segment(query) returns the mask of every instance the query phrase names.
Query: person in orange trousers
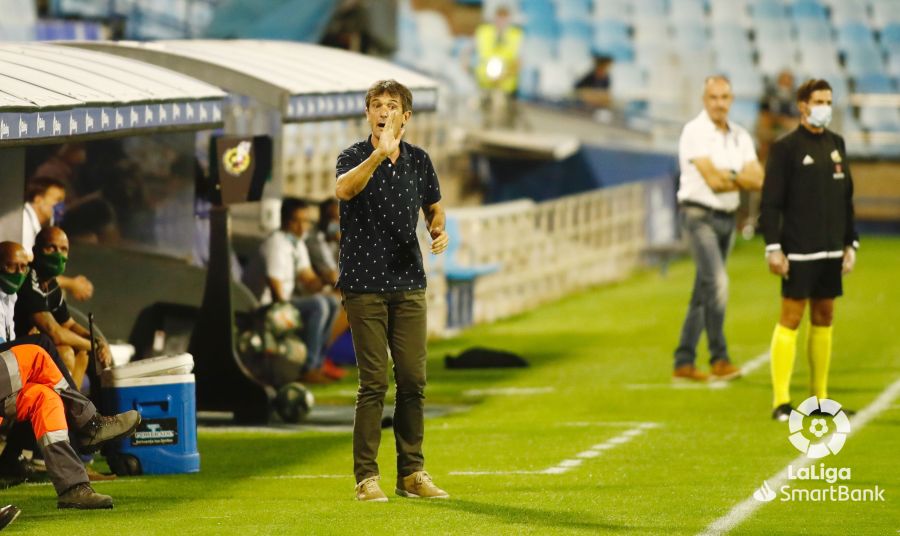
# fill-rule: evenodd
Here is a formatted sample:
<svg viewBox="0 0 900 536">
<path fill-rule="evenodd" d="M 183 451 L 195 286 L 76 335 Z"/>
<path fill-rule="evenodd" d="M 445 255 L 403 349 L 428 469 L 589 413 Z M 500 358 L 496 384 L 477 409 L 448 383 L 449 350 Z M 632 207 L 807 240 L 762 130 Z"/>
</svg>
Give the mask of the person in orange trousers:
<svg viewBox="0 0 900 536">
<path fill-rule="evenodd" d="M 37 345 L 24 344 L 14 346 L 0 353 L 0 398 L 3 402 L 3 415 L 7 418 L 13 417 L 19 421 L 30 421 L 37 441 L 46 461 L 47 470 L 59 497 L 58 504 L 59 508 L 112 508 L 112 498 L 98 494 L 90 488 L 85 468 L 69 442 L 69 432 L 62 400 L 57 391 L 67 388 L 68 384 L 48 354 Z"/>
</svg>

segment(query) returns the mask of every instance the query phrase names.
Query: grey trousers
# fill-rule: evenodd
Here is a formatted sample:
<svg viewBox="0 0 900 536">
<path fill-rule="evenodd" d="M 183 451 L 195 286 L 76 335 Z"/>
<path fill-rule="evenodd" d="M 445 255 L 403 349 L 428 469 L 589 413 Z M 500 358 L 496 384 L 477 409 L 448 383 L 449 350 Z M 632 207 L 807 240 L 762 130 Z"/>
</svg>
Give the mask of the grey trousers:
<svg viewBox="0 0 900 536">
<path fill-rule="evenodd" d="M 735 220 L 732 216 L 696 207 L 685 206 L 680 209 L 680 220 L 682 229 L 688 239 L 691 255 L 696 267 L 696 273 L 688 310 L 682 327 L 679 344 L 674 354 L 675 367 L 694 363 L 696 358 L 696 348 L 702 332 L 706 331 L 711 364 L 719 360 L 729 360 L 727 345 L 723 330 L 728 294 L 728 277 L 726 269 L 726 261 L 734 243 Z"/>
<path fill-rule="evenodd" d="M 381 438 L 381 422 L 385 395 L 388 388 L 388 348 L 393 362 L 393 369 L 396 386 L 394 421 L 398 478 L 423 469 L 424 459 L 422 448 L 424 433 L 424 391 L 426 383 L 426 302 L 424 290 L 386 293 L 344 293 L 344 302 L 350 326 L 359 372 L 359 378 L 353 436 L 354 474 L 357 482 L 379 474 L 376 460 Z"/>
</svg>

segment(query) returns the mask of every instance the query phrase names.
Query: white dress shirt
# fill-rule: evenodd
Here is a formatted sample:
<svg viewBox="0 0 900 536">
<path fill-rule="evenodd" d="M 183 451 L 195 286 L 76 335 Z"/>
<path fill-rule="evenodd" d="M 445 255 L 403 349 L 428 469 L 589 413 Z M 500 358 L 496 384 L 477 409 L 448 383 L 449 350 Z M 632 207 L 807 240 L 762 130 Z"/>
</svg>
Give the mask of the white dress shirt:
<svg viewBox="0 0 900 536">
<path fill-rule="evenodd" d="M 738 208 L 740 200 L 739 191 L 716 193 L 710 188 L 693 162 L 697 158 L 709 158 L 715 168 L 732 170 L 738 173 L 747 162 L 758 161 L 752 137 L 743 127 L 729 121 L 727 133 L 718 129 L 704 109 L 699 115 L 685 125 L 679 141 L 680 186 L 677 195 L 678 201 L 698 203 L 713 209 L 731 212 Z"/>
<path fill-rule="evenodd" d="M 0 336 L 1 342 L 8 342 L 15 339 L 15 328 L 14 321 L 15 305 L 17 298 L 17 294 L 7 294 L 4 292 L 0 292 Z"/>
<path fill-rule="evenodd" d="M 25 202 L 23 212 L 23 223 L 22 227 L 23 233 L 22 240 L 22 244 L 29 256 L 32 254 L 32 249 L 34 245 L 36 236 L 42 228 L 36 212 L 29 202 Z"/>
</svg>

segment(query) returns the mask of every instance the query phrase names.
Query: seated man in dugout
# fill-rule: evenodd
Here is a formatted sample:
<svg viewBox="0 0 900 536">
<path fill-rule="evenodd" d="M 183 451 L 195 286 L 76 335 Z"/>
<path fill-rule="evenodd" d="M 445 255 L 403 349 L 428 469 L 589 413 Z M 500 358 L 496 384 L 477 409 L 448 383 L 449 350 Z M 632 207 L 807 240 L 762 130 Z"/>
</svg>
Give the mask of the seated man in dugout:
<svg viewBox="0 0 900 536">
<path fill-rule="evenodd" d="M 91 402 L 71 387 L 48 353 L 40 346 L 28 339 L 24 341 L 6 340 L 0 345 L 0 400 L 2 409 L 0 424 L 5 419 L 14 419 L 20 422 L 30 422 L 40 451 L 45 459 L 48 473 L 57 491 L 59 508 L 112 508 L 111 497 L 95 493 L 88 483 L 89 478 L 70 441 L 68 428 L 70 424 L 75 428 L 74 436 L 82 450 L 88 452 L 97 450 L 103 442 L 130 436 L 140 422 L 140 415 L 134 410 L 111 417 L 102 417 Z M 0 246 L 0 322 L 3 335 L 11 339 L 15 332 L 14 317 L 11 310 L 15 304 L 17 292 L 25 281 L 28 271 L 28 257 L 22 245 L 4 241 Z M 19 461 L 16 453 L 14 461 Z"/>
<path fill-rule="evenodd" d="M 69 255 L 69 244 L 67 236 L 63 230 L 57 227 L 49 227 L 40 231 L 35 240 L 30 273 L 19 291 L 15 311 L 16 332 L 20 338 L 38 332 L 47 335 L 57 347 L 60 355 L 76 383 L 75 388 L 81 389 L 87 368 L 91 343 L 89 330 L 76 322 L 70 315 L 64 295 L 56 278 L 64 273 Z M 99 337 L 95 340 L 99 364 L 104 368 L 111 365 L 111 354 L 107 342 Z"/>
</svg>

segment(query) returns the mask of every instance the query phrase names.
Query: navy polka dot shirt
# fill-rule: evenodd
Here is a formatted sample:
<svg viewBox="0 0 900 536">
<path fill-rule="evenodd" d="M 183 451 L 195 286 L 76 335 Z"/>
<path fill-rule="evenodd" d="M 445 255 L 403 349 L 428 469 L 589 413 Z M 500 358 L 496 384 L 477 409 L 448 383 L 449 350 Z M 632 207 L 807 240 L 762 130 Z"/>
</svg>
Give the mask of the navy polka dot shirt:
<svg viewBox="0 0 900 536">
<path fill-rule="evenodd" d="M 341 231 L 339 287 L 346 291 L 362 293 L 382 293 L 413 290 L 425 288 L 426 280 L 416 232 L 419 210 L 441 200 L 439 183 L 430 158 L 424 150 L 414 145 L 401 141 L 400 154 L 395 164 L 386 158 L 376 170 L 363 191 L 350 200 L 340 202 L 340 221 Z M 371 155 L 374 149 L 367 137 L 343 151 L 338 157 L 336 173 L 338 177 L 356 167 Z"/>
</svg>

